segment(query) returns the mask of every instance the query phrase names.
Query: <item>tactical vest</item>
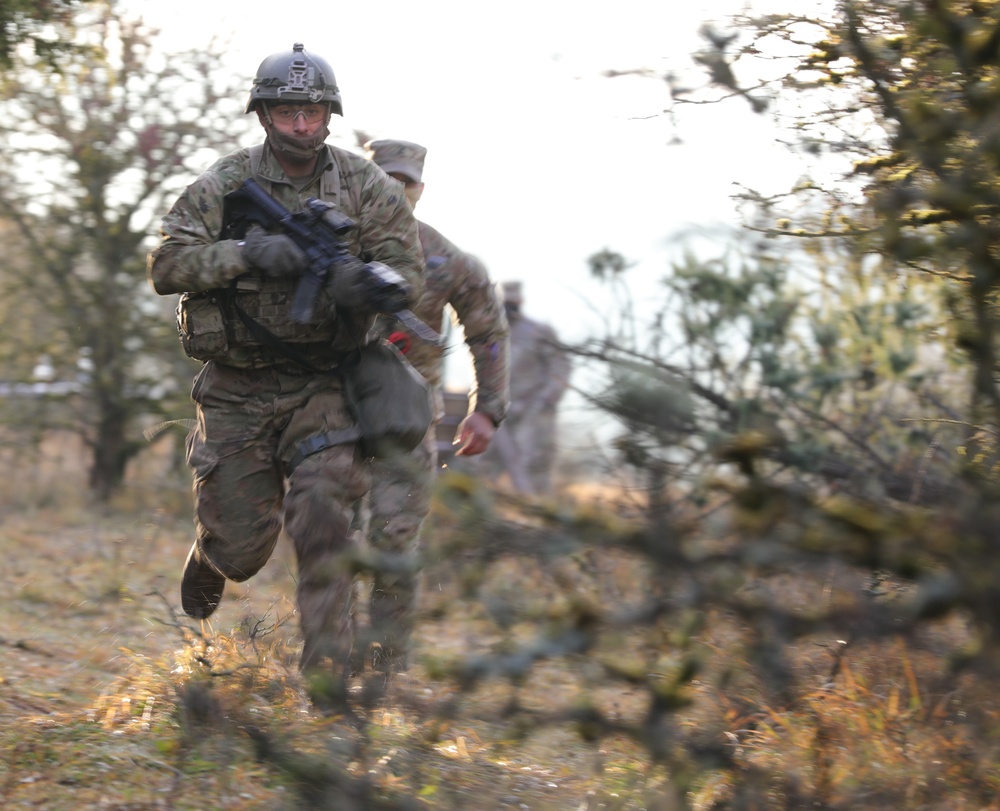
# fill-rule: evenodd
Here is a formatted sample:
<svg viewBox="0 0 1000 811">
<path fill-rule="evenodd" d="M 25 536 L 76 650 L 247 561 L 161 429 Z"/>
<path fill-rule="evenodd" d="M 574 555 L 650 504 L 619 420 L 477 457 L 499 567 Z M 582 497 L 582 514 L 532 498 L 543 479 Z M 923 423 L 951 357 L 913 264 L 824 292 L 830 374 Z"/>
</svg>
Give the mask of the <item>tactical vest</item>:
<svg viewBox="0 0 1000 811">
<path fill-rule="evenodd" d="M 340 324 L 335 304 L 327 289 L 319 291 L 310 321 L 301 324 L 290 317 L 291 306 L 298 280 L 294 278 L 268 278 L 258 272 L 251 271 L 237 279 L 230 287 L 182 295 L 177 308 L 178 331 L 186 354 L 198 360 L 223 359 L 234 347 L 262 347 L 262 341 L 246 323 L 247 317 L 282 342 L 296 344 L 308 344 L 314 347 L 333 344 Z M 320 198 L 329 201 L 338 200 L 340 195 L 339 172 L 325 171 L 320 178 Z M 251 176 L 267 191 L 271 192 L 271 183 L 260 175 L 259 170 L 265 144 L 257 144 L 249 148 Z"/>
</svg>

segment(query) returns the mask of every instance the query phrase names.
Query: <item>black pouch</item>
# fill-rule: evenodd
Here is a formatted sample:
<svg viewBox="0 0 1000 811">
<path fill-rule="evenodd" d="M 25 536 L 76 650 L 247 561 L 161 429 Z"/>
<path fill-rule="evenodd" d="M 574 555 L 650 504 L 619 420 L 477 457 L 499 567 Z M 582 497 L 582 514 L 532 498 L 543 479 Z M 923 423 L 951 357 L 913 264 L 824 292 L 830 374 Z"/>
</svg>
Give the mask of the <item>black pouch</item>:
<svg viewBox="0 0 1000 811">
<path fill-rule="evenodd" d="M 408 453 L 419 445 L 432 424 L 434 411 L 430 387 L 428 383 L 391 343 L 379 340 L 362 348 L 356 358 L 341 367 L 347 404 L 358 424 L 362 451 L 367 456 L 381 458 Z"/>
<path fill-rule="evenodd" d="M 196 360 L 206 361 L 225 356 L 229 347 L 224 313 L 217 293 L 207 292 L 205 293 L 185 293 L 181 295 L 176 308 L 176 316 L 178 332 L 185 354 Z"/>
</svg>

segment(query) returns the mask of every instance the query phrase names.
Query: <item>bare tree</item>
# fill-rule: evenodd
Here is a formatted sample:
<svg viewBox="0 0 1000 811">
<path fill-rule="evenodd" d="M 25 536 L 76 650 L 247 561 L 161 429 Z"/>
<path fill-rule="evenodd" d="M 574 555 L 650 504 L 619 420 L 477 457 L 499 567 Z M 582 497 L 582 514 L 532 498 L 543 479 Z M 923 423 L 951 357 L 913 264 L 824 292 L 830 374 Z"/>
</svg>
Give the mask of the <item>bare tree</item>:
<svg viewBox="0 0 1000 811">
<path fill-rule="evenodd" d="M 241 92 L 250 81 L 225 74 L 220 67 L 221 43 L 213 41 L 196 50 L 167 54 L 157 48 L 157 34 L 141 21 L 122 17 L 111 2 L 88 4 L 69 22 L 56 21 L 60 39 L 81 46 L 67 56 L 57 74 L 44 59 L 25 57 L 25 66 L 10 77 L 0 93 L 0 141 L 9 160 L 0 171 L 0 218 L 11 225 L 6 232 L 20 244 L 20 259 L 0 267 L 0 280 L 9 306 L 33 323 L 29 331 L 19 333 L 17 351 L 22 367 L 46 352 L 59 379 L 75 378 L 81 387 L 81 404 L 70 414 L 72 427 L 81 434 L 92 454 L 89 483 L 96 498 L 106 500 L 123 481 L 126 464 L 144 445 L 138 423 L 141 417 L 175 414 L 180 394 L 190 376 L 171 330 L 170 303 L 151 294 L 145 279 L 145 256 L 154 239 L 158 220 L 185 182 L 204 168 L 214 157 L 235 147 L 242 127 Z"/>
</svg>

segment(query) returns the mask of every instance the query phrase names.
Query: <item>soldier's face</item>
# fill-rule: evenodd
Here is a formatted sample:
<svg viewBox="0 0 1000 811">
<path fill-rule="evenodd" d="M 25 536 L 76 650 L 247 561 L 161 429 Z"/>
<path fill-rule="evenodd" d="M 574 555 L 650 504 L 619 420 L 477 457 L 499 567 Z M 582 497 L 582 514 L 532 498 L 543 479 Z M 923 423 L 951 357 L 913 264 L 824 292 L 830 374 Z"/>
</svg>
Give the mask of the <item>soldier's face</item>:
<svg viewBox="0 0 1000 811">
<path fill-rule="evenodd" d="M 329 134 L 328 125 L 331 113 L 330 106 L 326 104 L 295 104 L 288 103 L 270 105 L 264 109 L 257 107 L 258 118 L 275 147 L 279 149 L 285 158 L 291 162 L 304 164 L 313 160 Z"/>
</svg>

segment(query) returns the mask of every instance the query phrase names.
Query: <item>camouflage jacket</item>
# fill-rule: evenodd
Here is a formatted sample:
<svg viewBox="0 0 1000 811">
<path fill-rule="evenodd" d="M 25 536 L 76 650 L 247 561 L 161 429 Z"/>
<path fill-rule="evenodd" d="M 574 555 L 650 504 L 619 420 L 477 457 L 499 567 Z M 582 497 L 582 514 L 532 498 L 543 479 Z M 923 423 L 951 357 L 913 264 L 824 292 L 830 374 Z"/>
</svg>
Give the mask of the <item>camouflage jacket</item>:
<svg viewBox="0 0 1000 811">
<path fill-rule="evenodd" d="M 327 290 L 320 293 L 311 322 L 299 325 L 290 319 L 290 307 L 297 279 L 268 277 L 248 270 L 236 239 L 219 239 L 223 229 L 223 198 L 251 176 L 288 211 L 300 210 L 310 196 L 326 201 L 357 224 L 343 236 L 347 249 L 365 262 L 380 261 L 401 274 L 413 287 L 415 301 L 423 290 L 423 263 L 416 222 L 401 185 L 368 160 L 328 144 L 321 153 L 315 174 L 305 185 L 291 183 L 265 144 L 225 155 L 192 183 L 162 220 L 160 245 L 150 253 L 147 266 L 150 283 L 159 294 L 202 293 L 221 302 L 228 342 L 222 362 L 239 367 L 267 367 L 289 361 L 255 339 L 239 316 L 235 305 L 286 343 L 293 343 L 301 355 L 323 369 L 334 365 L 364 339 L 375 318 L 370 311 L 347 311 L 334 305 Z"/>
<path fill-rule="evenodd" d="M 498 426 L 506 416 L 509 405 L 509 330 L 503 307 L 483 263 L 472 255 L 461 250 L 431 226 L 418 221 L 420 242 L 426 262 L 424 293 L 414 309 L 416 315 L 435 330 L 442 331 L 445 325 L 445 307 L 450 304 L 455 319 L 463 328 L 465 342 L 472 356 L 476 387 L 470 394 L 470 410 L 486 413 Z M 384 323 L 381 328 L 388 333 L 405 333 L 406 357 L 437 391 L 441 388 L 444 348 L 422 341 L 396 323 Z"/>
</svg>

